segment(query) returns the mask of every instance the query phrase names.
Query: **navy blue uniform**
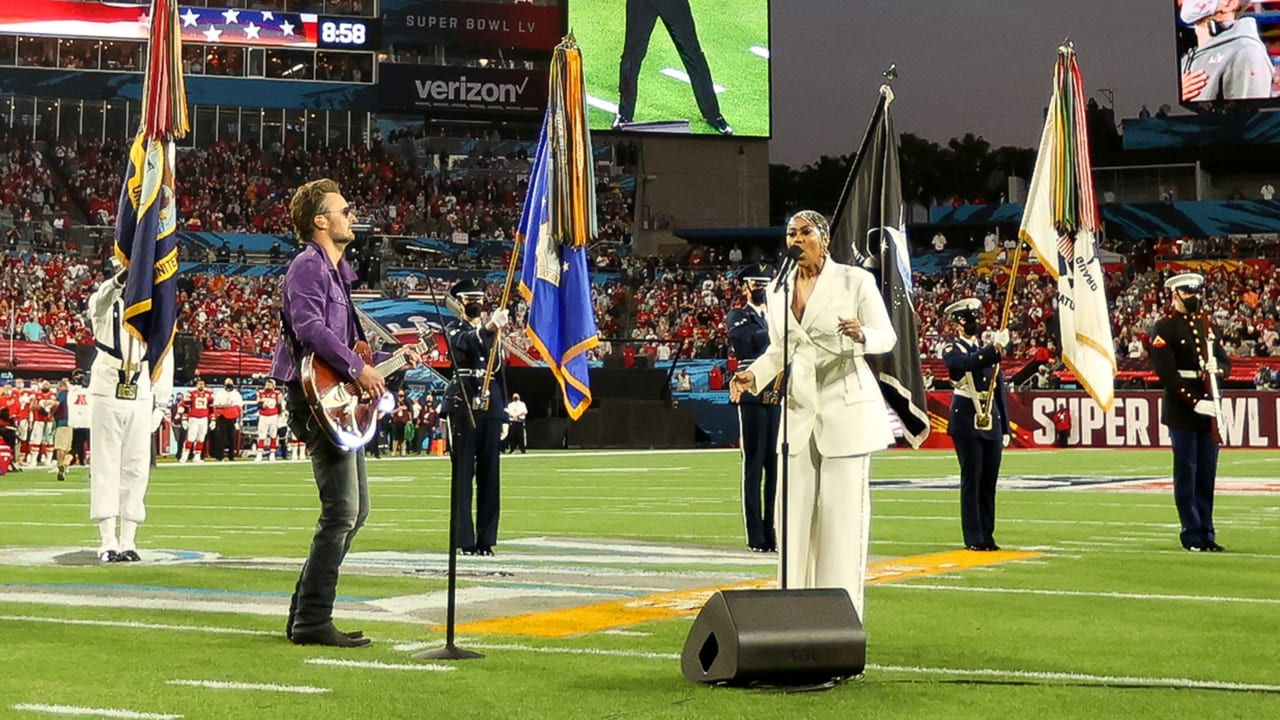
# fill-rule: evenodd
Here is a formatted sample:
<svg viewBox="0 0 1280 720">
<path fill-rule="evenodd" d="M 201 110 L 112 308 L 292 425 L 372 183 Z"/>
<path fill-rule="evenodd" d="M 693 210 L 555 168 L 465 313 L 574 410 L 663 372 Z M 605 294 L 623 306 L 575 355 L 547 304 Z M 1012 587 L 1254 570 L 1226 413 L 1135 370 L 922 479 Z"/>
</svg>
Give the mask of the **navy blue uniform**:
<svg viewBox="0 0 1280 720">
<path fill-rule="evenodd" d="M 1169 428 L 1174 458 L 1173 478 L 1175 502 L 1181 523 L 1180 541 L 1185 549 L 1201 550 L 1216 544 L 1216 533 L 1212 517 L 1219 446 L 1212 427 L 1212 417 L 1194 411 L 1197 401 L 1210 399 L 1200 359 L 1207 357 L 1206 346 L 1210 343 L 1222 377 L 1229 371 L 1228 357 L 1214 336 L 1204 313 L 1186 314 L 1177 312 L 1158 321 L 1153 328 L 1150 361 L 1164 388 L 1161 421 Z"/>
<path fill-rule="evenodd" d="M 450 452 L 455 502 L 457 548 L 468 550 L 487 550 L 496 545 L 499 517 L 501 430 L 505 417 L 506 388 L 499 358 L 489 389 L 488 409 L 480 410 L 474 402 L 481 397 L 484 374 L 496 333 L 460 320 L 448 325 L 447 334 L 455 362 L 454 377 L 448 391 L 448 415 L 451 438 Z M 475 524 L 471 514 L 473 477 L 475 482 Z M 475 423 L 473 428 L 466 407 L 470 400 Z"/>
<path fill-rule="evenodd" d="M 759 395 L 744 393 L 739 401 L 740 442 L 743 464 L 742 486 L 743 508 L 748 547 L 758 550 L 771 550 L 777 547 L 774 517 L 778 462 L 777 444 L 781 407 L 776 403 L 764 404 Z M 729 342 L 741 365 L 748 365 L 761 355 L 770 344 L 765 316 L 748 305 L 730 311 L 726 318 Z"/>
<path fill-rule="evenodd" d="M 619 97 L 618 116 L 628 123 L 634 118 L 638 81 L 642 63 L 647 52 L 652 32 L 658 19 L 662 20 L 687 72 L 700 112 L 707 121 L 714 124 L 721 114 L 709 67 L 698 38 L 689 0 L 627 0 L 625 10 L 625 30 L 623 50 L 619 66 Z"/>
<path fill-rule="evenodd" d="M 1002 377 L 997 383 L 995 401 L 991 406 L 991 429 L 981 430 L 975 427 L 976 412 L 975 399 L 987 394 L 994 368 L 1001 359 L 1001 353 L 992 345 L 980 346 L 977 341 L 960 338 L 944 348 L 944 360 L 954 387 L 949 418 L 948 434 L 952 437 L 960 467 L 961 520 L 965 546 L 972 549 L 994 549 L 995 496 L 1003 445 L 1003 436 L 1010 433 L 1006 405 L 1006 387 Z"/>
</svg>

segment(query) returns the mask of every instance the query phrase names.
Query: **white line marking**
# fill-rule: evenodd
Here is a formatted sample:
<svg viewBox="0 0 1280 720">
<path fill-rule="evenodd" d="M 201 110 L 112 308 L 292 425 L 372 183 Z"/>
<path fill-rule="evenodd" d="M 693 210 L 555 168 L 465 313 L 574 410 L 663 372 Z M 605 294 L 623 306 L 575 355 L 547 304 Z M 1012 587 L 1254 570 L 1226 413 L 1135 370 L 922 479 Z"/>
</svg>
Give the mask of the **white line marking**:
<svg viewBox="0 0 1280 720">
<path fill-rule="evenodd" d="M 15 622 L 33 622 L 59 624 L 95 626 L 153 630 L 197 632 L 215 634 L 266 636 L 278 635 L 277 631 L 269 631 L 211 626 L 199 626 L 100 620 L 14 615 L 0 615 L 0 621 Z"/>
<path fill-rule="evenodd" d="M 769 59 L 771 54 L 769 49 L 759 46 L 753 46 L 748 50 L 752 54 L 765 59 Z"/>
<path fill-rule="evenodd" d="M 608 635 L 628 637 L 649 637 L 652 633 L 638 631 L 620 630 L 606 630 L 601 632 L 601 634 Z"/>
<path fill-rule="evenodd" d="M 665 68 L 660 71 L 660 74 L 691 85 L 691 79 L 685 72 L 672 68 Z M 725 88 L 713 83 L 714 93 L 719 94 L 725 92 Z"/>
<path fill-rule="evenodd" d="M 250 690 L 304 694 L 319 694 L 331 692 L 331 689 L 304 685 L 285 685 L 223 681 L 203 680 L 189 680 L 175 679 L 167 681 L 167 685 L 174 685 L 205 688 L 209 689 Z"/>
<path fill-rule="evenodd" d="M 1131 593 L 1035 589 L 961 586 L 913 583 L 909 582 L 879 585 L 878 587 L 888 587 L 900 589 L 914 589 L 1003 594 L 1018 594 L 1044 596 L 1089 597 L 1119 599 L 1152 600 L 1223 603 L 1280 605 L 1280 599 L 1270 598 L 1252 598 L 1242 597 Z"/>
<path fill-rule="evenodd" d="M 16 704 L 11 707 L 16 710 L 51 714 L 90 717 L 120 718 L 134 720 L 176 720 L 184 716 L 180 714 L 170 714 L 139 712 L 127 710 L 92 708 L 73 706 L 38 704 Z"/>
<path fill-rule="evenodd" d="M 618 111 L 618 105 L 592 96 L 588 95 L 586 100 L 588 105 L 604 111 L 610 114 L 616 115 Z M 527 457 L 538 457 L 536 456 L 524 456 Z"/>
<path fill-rule="evenodd" d="M 306 660 L 307 664 L 343 667 L 361 669 L 448 672 L 456 670 L 453 666 L 425 663 L 427 664 L 395 664 L 376 661 L 364 661 L 342 660 L 327 658 L 313 658 Z"/>
<path fill-rule="evenodd" d="M 1106 685 L 1130 685 L 1225 690 L 1273 692 L 1280 692 L 1280 686 L 1248 683 L 1182 678 L 1168 678 L 1094 675 L 1081 673 L 1006 670 L 998 669 L 974 669 L 867 665 L 868 669 L 874 669 L 886 672 L 894 672 L 989 677 L 1005 677 L 1060 681 L 1075 681 Z"/>
<path fill-rule="evenodd" d="M 1133 685 L 1167 687 L 1187 687 L 1203 689 L 1280 692 L 1280 685 L 1271 685 L 1199 679 L 1092 675 L 1081 673 L 1049 672 L 979 668 L 972 669 L 868 664 L 866 669 L 887 672 L 972 676 L 1028 678 L 1045 680 L 1086 682 L 1104 685 Z M 679 659 L 679 654 L 591 648 L 551 647 L 538 647 L 515 644 L 490 644 L 467 642 L 468 647 L 491 650 L 507 650 L 540 653 L 584 655 L 601 655 L 666 660 Z"/>
</svg>

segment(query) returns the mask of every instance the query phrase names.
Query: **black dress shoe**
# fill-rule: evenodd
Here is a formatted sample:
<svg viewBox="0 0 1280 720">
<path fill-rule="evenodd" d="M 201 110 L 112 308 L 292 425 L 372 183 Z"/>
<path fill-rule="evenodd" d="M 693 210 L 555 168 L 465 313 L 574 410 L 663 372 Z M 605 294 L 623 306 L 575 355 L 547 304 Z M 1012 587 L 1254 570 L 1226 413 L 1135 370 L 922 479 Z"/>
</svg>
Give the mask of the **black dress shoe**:
<svg viewBox="0 0 1280 720">
<path fill-rule="evenodd" d="M 457 552 L 463 555 L 469 556 L 473 556 L 478 554 L 477 548 L 473 546 L 458 548 Z"/>
<path fill-rule="evenodd" d="M 757 553 L 765 553 L 769 552 L 769 548 L 766 546 L 762 546 L 748 545 L 750 551 Z"/>
<path fill-rule="evenodd" d="M 735 133 L 732 128 L 722 116 L 720 116 L 712 120 L 708 121 L 718 134 L 725 136 L 731 136 Z"/>
<path fill-rule="evenodd" d="M 336 629 L 331 622 L 314 628 L 302 629 L 295 629 L 290 640 L 296 645 L 318 645 L 334 647 L 362 647 L 371 644 L 371 640 L 363 637 L 352 637 Z"/>
<path fill-rule="evenodd" d="M 624 125 L 632 122 L 632 118 L 625 118 L 620 115 L 616 115 L 612 122 L 611 129 L 616 130 L 622 129 Z"/>
<path fill-rule="evenodd" d="M 142 559 L 135 550 L 126 550 L 121 552 L 120 551 L 117 561 L 120 562 L 138 562 Z"/>
<path fill-rule="evenodd" d="M 986 547 L 979 545 L 966 545 L 965 549 L 971 551 L 984 551 Z"/>
<path fill-rule="evenodd" d="M 481 556 L 494 556 L 494 552 L 492 547 L 487 546 L 477 547 L 474 554 Z"/>
<path fill-rule="evenodd" d="M 985 546 L 988 551 L 999 551 L 1001 548 L 996 544 L 992 541 Z"/>
<path fill-rule="evenodd" d="M 1210 541 L 1202 547 L 1207 551 L 1212 552 L 1224 552 L 1226 548 L 1218 544 L 1214 541 Z"/>
<path fill-rule="evenodd" d="M 1205 552 L 1209 551 L 1207 547 L 1199 545 L 1189 545 L 1184 547 L 1184 549 L 1191 552 Z"/>
<path fill-rule="evenodd" d="M 98 560 L 103 563 L 114 563 L 119 561 L 119 554 L 114 550 L 105 550 L 98 553 Z"/>
</svg>

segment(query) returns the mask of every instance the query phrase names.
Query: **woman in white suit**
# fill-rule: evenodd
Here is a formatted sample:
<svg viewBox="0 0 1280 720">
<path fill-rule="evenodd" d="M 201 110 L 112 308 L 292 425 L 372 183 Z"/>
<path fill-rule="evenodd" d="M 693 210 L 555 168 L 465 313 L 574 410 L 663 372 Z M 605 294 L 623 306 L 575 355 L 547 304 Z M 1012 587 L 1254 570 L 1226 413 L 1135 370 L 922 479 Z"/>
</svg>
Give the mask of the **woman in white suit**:
<svg viewBox="0 0 1280 720">
<path fill-rule="evenodd" d="M 833 262 L 828 253 L 830 236 L 828 220 L 814 211 L 800 211 L 787 225 L 787 246 L 801 246 L 803 253 L 797 261 L 789 320 L 790 373 L 787 402 L 789 456 L 780 455 L 779 462 L 789 462 L 787 511 L 783 529 L 787 588 L 839 587 L 847 590 L 860 619 L 863 615 L 863 600 L 869 541 L 870 504 L 869 481 L 870 454 L 894 444 L 888 414 L 874 373 L 864 355 L 889 352 L 898 340 L 872 274 L 865 270 Z M 733 377 L 730 390 L 735 402 L 742 392 L 761 392 L 786 365 L 783 355 L 784 302 L 768 304 L 769 347 L 764 355 Z M 773 285 L 792 280 L 781 274 Z"/>
</svg>

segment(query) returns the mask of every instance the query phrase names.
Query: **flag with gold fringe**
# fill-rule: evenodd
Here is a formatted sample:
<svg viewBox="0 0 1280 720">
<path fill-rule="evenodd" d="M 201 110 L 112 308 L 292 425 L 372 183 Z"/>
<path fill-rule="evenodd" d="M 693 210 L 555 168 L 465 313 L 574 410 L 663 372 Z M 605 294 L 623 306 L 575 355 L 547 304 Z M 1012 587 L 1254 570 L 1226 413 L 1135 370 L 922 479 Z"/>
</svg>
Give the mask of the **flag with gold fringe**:
<svg viewBox="0 0 1280 720">
<path fill-rule="evenodd" d="M 1059 47 L 1052 94 L 1019 234 L 1032 247 L 1043 267 L 1058 283 L 1058 316 L 1063 360 L 1086 391 L 1105 412 L 1114 402 L 1115 353 L 1104 281 L 1105 277 L 1098 253 L 1098 241 L 1102 231 L 1092 179 L 1082 79 L 1073 47 Z"/>
<path fill-rule="evenodd" d="M 526 332 L 560 384 L 567 414 L 576 421 L 591 405 L 587 352 L 599 343 L 592 302 L 587 246 L 597 235 L 594 165 L 586 114 L 585 84 L 580 50 L 570 34 L 555 49 L 551 67 L 549 97 L 518 230 L 517 243 L 523 243 L 523 261 L 519 290 L 529 305 Z"/>
<path fill-rule="evenodd" d="M 176 138 L 184 137 L 189 129 L 182 63 L 182 41 L 176 0 L 152 0 L 150 12 L 149 59 L 145 69 L 141 127 L 131 146 L 120 199 L 114 250 L 116 257 L 130 269 L 124 293 L 125 326 L 130 333 L 147 344 L 145 359 L 149 362 L 153 380 L 159 376 L 161 361 L 171 349 L 177 314 L 177 210 L 174 175 Z"/>
</svg>

